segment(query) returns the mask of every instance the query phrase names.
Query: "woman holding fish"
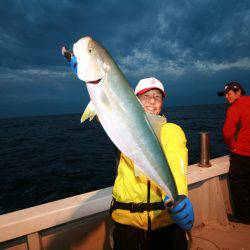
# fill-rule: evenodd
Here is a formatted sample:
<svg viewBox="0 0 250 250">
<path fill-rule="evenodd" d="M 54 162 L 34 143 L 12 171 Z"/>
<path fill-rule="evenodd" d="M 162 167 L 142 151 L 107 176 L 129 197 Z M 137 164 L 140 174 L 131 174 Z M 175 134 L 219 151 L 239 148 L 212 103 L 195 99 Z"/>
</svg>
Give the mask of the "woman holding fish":
<svg viewBox="0 0 250 250">
<path fill-rule="evenodd" d="M 194 219 L 192 205 L 187 196 L 187 181 L 186 177 L 187 157 L 186 138 L 181 128 L 173 123 L 167 123 L 165 118 L 160 115 L 165 95 L 163 84 L 155 78 L 142 79 L 138 84 L 134 92 L 127 82 L 123 74 L 112 58 L 104 48 L 90 37 L 84 37 L 74 44 L 74 56 L 69 56 L 71 64 L 79 79 L 85 81 L 90 95 L 91 100 L 82 117 L 82 121 L 97 115 L 104 129 L 111 139 L 121 152 L 118 167 L 118 171 L 113 190 L 113 199 L 110 210 L 112 218 L 116 225 L 113 233 L 114 245 L 113 249 L 187 249 L 187 242 L 185 231 L 191 231 Z M 66 58 L 69 52 L 64 48 L 62 52 Z M 73 64 L 71 58 L 74 58 Z"/>
</svg>

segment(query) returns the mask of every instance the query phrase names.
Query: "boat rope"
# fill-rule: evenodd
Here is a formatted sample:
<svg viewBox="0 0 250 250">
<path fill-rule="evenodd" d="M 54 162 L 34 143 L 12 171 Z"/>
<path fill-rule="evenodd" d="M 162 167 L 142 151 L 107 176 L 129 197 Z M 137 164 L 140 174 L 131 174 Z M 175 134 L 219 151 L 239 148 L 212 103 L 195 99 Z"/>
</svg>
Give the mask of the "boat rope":
<svg viewBox="0 0 250 250">
<path fill-rule="evenodd" d="M 206 241 L 209 242 L 217 248 L 215 249 L 222 250 L 220 249 L 226 250 L 230 250 L 226 248 L 220 248 L 220 246 L 219 246 L 214 242 L 206 238 L 198 236 L 192 236 L 192 238 L 198 238 Z"/>
</svg>

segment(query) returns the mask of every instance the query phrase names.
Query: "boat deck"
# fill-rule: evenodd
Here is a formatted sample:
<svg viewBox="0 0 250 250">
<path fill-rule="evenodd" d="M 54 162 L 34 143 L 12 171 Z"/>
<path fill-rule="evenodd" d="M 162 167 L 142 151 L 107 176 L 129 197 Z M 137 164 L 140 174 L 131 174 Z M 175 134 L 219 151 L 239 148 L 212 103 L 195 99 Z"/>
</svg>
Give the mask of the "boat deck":
<svg viewBox="0 0 250 250">
<path fill-rule="evenodd" d="M 243 224 L 239 223 L 229 222 L 228 225 L 223 226 L 219 224 L 215 223 L 211 223 L 205 226 L 197 227 L 192 231 L 193 242 L 189 250 L 218 250 L 216 249 L 225 250 L 250 250 L 250 225 Z"/>
</svg>

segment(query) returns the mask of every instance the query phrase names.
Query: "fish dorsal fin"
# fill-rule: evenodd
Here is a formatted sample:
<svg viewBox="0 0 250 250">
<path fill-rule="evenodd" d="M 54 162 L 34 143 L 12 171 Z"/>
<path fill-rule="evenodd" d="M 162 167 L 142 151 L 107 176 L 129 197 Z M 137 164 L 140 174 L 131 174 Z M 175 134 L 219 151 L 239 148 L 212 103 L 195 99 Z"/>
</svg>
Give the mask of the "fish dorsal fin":
<svg viewBox="0 0 250 250">
<path fill-rule="evenodd" d="M 153 130 L 159 141 L 161 141 L 161 131 L 162 127 L 167 121 L 166 117 L 158 115 L 151 114 L 146 112 L 146 114 L 148 121 L 150 124 Z"/>
<path fill-rule="evenodd" d="M 90 101 L 85 110 L 83 114 L 82 113 L 81 122 L 82 123 L 88 119 L 89 119 L 90 122 L 94 117 L 96 114 L 94 106 L 92 102 Z"/>
</svg>

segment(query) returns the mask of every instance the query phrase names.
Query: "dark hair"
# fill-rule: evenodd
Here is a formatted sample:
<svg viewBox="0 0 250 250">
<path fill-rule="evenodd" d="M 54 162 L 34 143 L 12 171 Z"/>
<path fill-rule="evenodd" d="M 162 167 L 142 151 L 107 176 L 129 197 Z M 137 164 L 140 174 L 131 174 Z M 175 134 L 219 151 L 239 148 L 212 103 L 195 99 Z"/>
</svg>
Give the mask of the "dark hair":
<svg viewBox="0 0 250 250">
<path fill-rule="evenodd" d="M 236 89 L 232 89 L 232 91 L 236 94 L 239 90 L 241 94 L 243 97 L 245 95 L 245 91 L 241 90 L 243 89 L 238 88 Z"/>
</svg>

